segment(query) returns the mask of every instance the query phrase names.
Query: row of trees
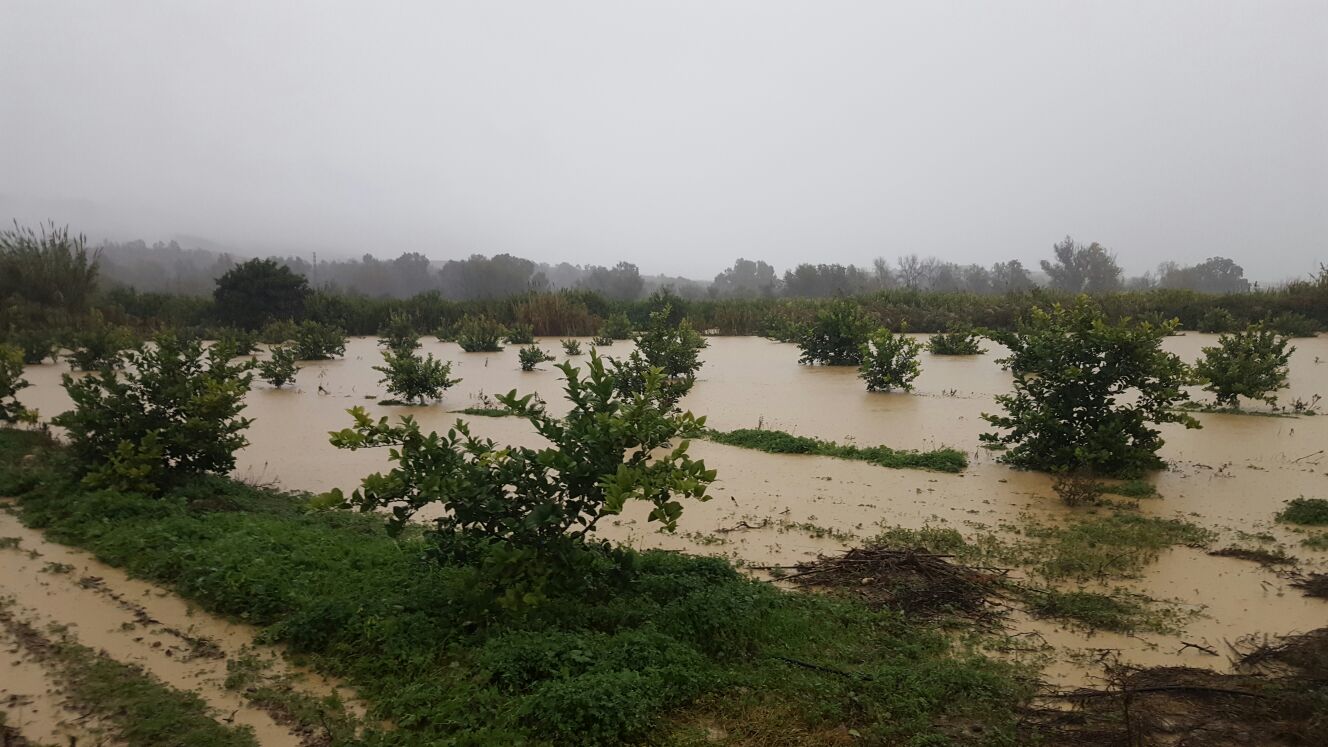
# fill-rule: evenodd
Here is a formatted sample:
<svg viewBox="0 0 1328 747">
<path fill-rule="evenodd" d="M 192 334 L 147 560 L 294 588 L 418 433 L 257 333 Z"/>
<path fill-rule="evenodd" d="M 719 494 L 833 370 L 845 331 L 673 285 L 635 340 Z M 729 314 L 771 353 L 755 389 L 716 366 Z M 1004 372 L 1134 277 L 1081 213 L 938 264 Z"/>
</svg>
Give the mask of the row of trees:
<svg viewBox="0 0 1328 747">
<path fill-rule="evenodd" d="M 1167 288 L 1213 293 L 1242 293 L 1252 288 L 1241 267 L 1230 259 L 1216 257 L 1189 267 L 1166 261 L 1154 272 L 1126 279 L 1112 252 L 1096 242 L 1083 245 L 1069 236 L 1051 247 L 1052 256 L 1031 269 L 1014 259 L 989 265 L 959 264 L 910 253 L 891 261 L 881 256 L 868 267 L 838 264 L 801 264 L 780 274 L 767 262 L 741 258 L 708 283 L 680 278 L 648 278 L 634 264 L 622 262 L 610 267 L 542 264 L 508 254 L 470 256 L 438 263 L 417 252 L 404 253 L 394 259 L 380 259 L 368 254 L 356 260 L 311 261 L 302 257 L 272 258 L 308 280 L 310 287 L 382 298 L 405 298 L 433 291 L 448 299 L 467 301 L 506 298 L 530 293 L 572 289 L 587 290 L 612 301 L 634 301 L 667 284 L 685 298 L 810 298 L 860 294 L 892 289 L 989 295 L 1023 291 L 1040 286 L 1071 293 L 1102 293 L 1126 289 Z M 145 291 L 201 295 L 209 292 L 212 283 L 238 264 L 232 256 L 200 250 L 184 250 L 175 242 L 148 247 L 141 241 L 104 245 L 105 274 L 112 282 Z"/>
</svg>

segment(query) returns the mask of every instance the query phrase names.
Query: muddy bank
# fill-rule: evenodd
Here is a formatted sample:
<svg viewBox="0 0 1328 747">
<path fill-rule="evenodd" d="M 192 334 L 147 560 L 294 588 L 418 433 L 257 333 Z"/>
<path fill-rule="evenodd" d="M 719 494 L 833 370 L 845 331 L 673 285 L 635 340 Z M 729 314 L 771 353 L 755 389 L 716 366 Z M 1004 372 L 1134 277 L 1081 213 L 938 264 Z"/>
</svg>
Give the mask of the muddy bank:
<svg viewBox="0 0 1328 747">
<path fill-rule="evenodd" d="M 59 630 L 71 640 L 122 663 L 139 667 L 170 687 L 198 694 L 219 716 L 220 722 L 249 728 L 260 745 L 307 745 L 314 736 L 279 711 L 253 704 L 239 691 L 225 687 L 230 666 L 239 661 L 258 663 L 272 679 L 293 682 L 300 691 L 319 698 L 335 692 L 354 704 L 353 694 L 327 680 L 289 665 L 274 648 L 255 644 L 255 629 L 219 619 L 197 610 L 164 589 L 127 577 L 123 572 L 94 560 L 84 552 L 45 541 L 40 533 L 26 528 L 9 512 L 0 510 L 0 538 L 7 538 L 0 550 L 0 595 L 6 599 L 6 614 L 19 624 L 38 631 Z M 69 700 L 58 678 L 36 653 L 9 640 L 2 644 L 15 654 L 0 660 L 0 681 L 5 683 L 0 709 L 25 738 L 64 745 L 74 736 L 82 744 L 114 744 L 113 731 L 98 725 Z"/>
</svg>

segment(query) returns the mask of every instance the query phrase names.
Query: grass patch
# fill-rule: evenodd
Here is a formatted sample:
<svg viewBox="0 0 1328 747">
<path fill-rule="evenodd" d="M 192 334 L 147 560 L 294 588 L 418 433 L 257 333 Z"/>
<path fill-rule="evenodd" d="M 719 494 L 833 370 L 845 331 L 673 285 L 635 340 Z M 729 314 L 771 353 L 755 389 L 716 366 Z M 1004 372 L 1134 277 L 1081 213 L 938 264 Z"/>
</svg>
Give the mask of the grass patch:
<svg viewBox="0 0 1328 747">
<path fill-rule="evenodd" d="M 1175 546 L 1203 547 L 1213 539 L 1213 532 L 1181 520 L 1120 513 L 1065 525 L 1046 525 L 1030 524 L 1024 528 L 1024 534 L 1032 541 L 1019 548 L 1026 559 L 1032 561 L 1032 570 L 1047 580 L 1067 580 L 1084 581 L 1093 579 L 1138 577 L 1144 566 L 1156 559 L 1161 552 Z"/>
<path fill-rule="evenodd" d="M 761 712 L 771 733 L 810 736 L 783 744 L 822 744 L 820 736 L 852 728 L 871 744 L 940 744 L 946 740 L 945 723 L 980 723 L 983 743 L 1008 744 L 1013 738 L 1018 705 L 1032 688 L 1021 668 L 960 651 L 944 634 L 890 611 L 875 611 L 856 601 L 790 592 L 742 577 L 725 559 L 624 550 L 598 558 L 585 588 L 563 593 L 551 588 L 543 606 L 513 611 L 488 603 L 483 578 L 475 567 L 441 565 L 429 558 L 430 547 L 418 534 L 389 538 L 379 517 L 339 511 L 311 511 L 305 498 L 217 480 L 154 499 L 108 492 L 83 492 L 63 478 L 56 451 L 22 467 L 23 438 L 0 431 L 0 483 L 20 470 L 50 467 L 20 499 L 23 519 L 58 540 L 88 548 L 104 561 L 170 587 L 202 608 L 259 625 L 266 640 L 283 645 L 324 673 L 345 679 L 371 706 L 370 721 L 389 720 L 395 728 L 365 733 L 355 744 L 388 747 L 446 744 L 680 744 L 699 718 L 734 723 Z"/>
<path fill-rule="evenodd" d="M 1284 523 L 1312 526 L 1328 526 L 1328 499 L 1298 497 L 1287 502 L 1286 507 L 1276 515 L 1277 520 Z"/>
<path fill-rule="evenodd" d="M 66 687 L 66 697 L 75 710 L 95 716 L 114 727 L 117 742 L 140 747 L 176 747 L 183 745 L 202 747 L 257 747 L 258 743 L 249 728 L 226 726 L 215 720 L 209 706 L 195 694 L 172 689 L 139 667 L 118 662 L 79 644 L 64 640 L 53 640 L 0 608 L 0 623 L 30 652 L 55 671 Z"/>
<path fill-rule="evenodd" d="M 1300 545 L 1312 550 L 1323 551 L 1328 551 L 1328 533 L 1313 534 L 1304 538 L 1300 541 Z"/>
<path fill-rule="evenodd" d="M 882 467 L 924 469 L 952 473 L 959 473 L 968 466 L 966 454 L 959 450 L 945 448 L 929 451 L 898 450 L 883 446 L 859 447 L 810 437 L 798 436 L 781 431 L 768 429 L 739 429 L 731 431 L 707 430 L 703 437 L 718 443 L 779 454 L 807 454 L 868 462 Z"/>
<path fill-rule="evenodd" d="M 1208 552 L 1209 556 L 1229 557 L 1251 561 L 1264 566 L 1294 565 L 1298 562 L 1296 558 L 1287 554 L 1280 546 L 1270 549 L 1232 546 Z"/>
<path fill-rule="evenodd" d="M 1103 483 L 1103 492 L 1109 494 L 1132 498 L 1148 498 L 1159 497 L 1156 489 L 1152 484 L 1142 480 L 1135 479 L 1118 483 Z"/>
<path fill-rule="evenodd" d="M 514 415 L 512 411 L 505 407 L 469 407 L 451 411 L 452 413 L 483 417 L 506 417 Z"/>
<path fill-rule="evenodd" d="M 1127 633 L 1143 629 L 1166 633 L 1174 628 L 1166 624 L 1164 617 L 1156 613 L 1145 600 L 1120 594 L 1111 595 L 1086 591 L 1063 591 L 1051 589 L 1030 589 L 1022 596 L 1026 609 L 1035 616 L 1062 620 L 1083 628 Z"/>
</svg>

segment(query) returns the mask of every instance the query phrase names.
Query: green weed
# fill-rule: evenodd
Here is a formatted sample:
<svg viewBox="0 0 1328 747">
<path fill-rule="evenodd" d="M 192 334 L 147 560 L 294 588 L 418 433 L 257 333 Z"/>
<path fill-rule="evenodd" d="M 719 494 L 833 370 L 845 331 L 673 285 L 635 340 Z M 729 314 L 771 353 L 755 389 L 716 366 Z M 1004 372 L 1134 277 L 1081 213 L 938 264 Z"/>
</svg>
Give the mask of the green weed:
<svg viewBox="0 0 1328 747">
<path fill-rule="evenodd" d="M 954 473 L 960 472 L 968 466 L 967 457 L 963 452 L 948 448 L 923 452 L 907 450 L 896 450 L 886 446 L 857 447 L 809 437 L 799 436 L 772 429 L 740 429 L 732 431 L 707 430 L 704 437 L 718 443 L 780 454 L 807 454 L 863 461 L 889 468 L 904 468 L 925 469 Z"/>
</svg>

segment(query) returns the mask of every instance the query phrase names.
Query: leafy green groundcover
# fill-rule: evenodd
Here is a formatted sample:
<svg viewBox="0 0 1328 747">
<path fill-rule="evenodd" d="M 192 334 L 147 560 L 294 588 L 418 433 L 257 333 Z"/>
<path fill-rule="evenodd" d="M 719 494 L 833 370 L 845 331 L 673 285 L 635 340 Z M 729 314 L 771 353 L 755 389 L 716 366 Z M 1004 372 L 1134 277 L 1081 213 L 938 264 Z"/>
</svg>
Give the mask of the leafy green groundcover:
<svg viewBox="0 0 1328 747">
<path fill-rule="evenodd" d="M 702 743 L 715 727 L 734 737 L 783 744 L 817 744 L 855 731 L 871 744 L 949 744 L 954 723 L 979 724 L 963 743 L 1011 744 L 1016 705 L 1027 693 L 1027 681 L 1016 668 L 958 650 L 941 633 L 912 625 L 900 617 L 825 596 L 789 593 L 742 577 L 724 560 L 661 552 L 627 553 L 604 575 L 620 580 L 598 584 L 577 597 L 555 597 L 535 612 L 504 612 L 478 598 L 477 570 L 440 566 L 426 558 L 427 543 L 419 536 L 392 540 L 375 516 L 306 509 L 303 499 L 217 479 L 196 482 L 158 499 L 108 492 L 84 492 L 63 478 L 60 451 L 29 432 L 0 431 L 0 494 L 18 495 L 24 520 L 60 541 L 90 548 L 100 559 L 169 586 L 209 610 L 247 620 L 325 673 L 345 678 L 394 729 L 367 732 L 357 745 Z"/>
<path fill-rule="evenodd" d="M 896 450 L 886 446 L 861 447 L 792 434 L 774 429 L 739 429 L 731 431 L 708 430 L 704 435 L 707 439 L 723 444 L 775 453 L 808 454 L 870 462 L 882 467 L 927 469 L 953 473 L 959 473 L 968 466 L 967 457 L 963 452 L 949 448 L 926 451 Z"/>
</svg>

